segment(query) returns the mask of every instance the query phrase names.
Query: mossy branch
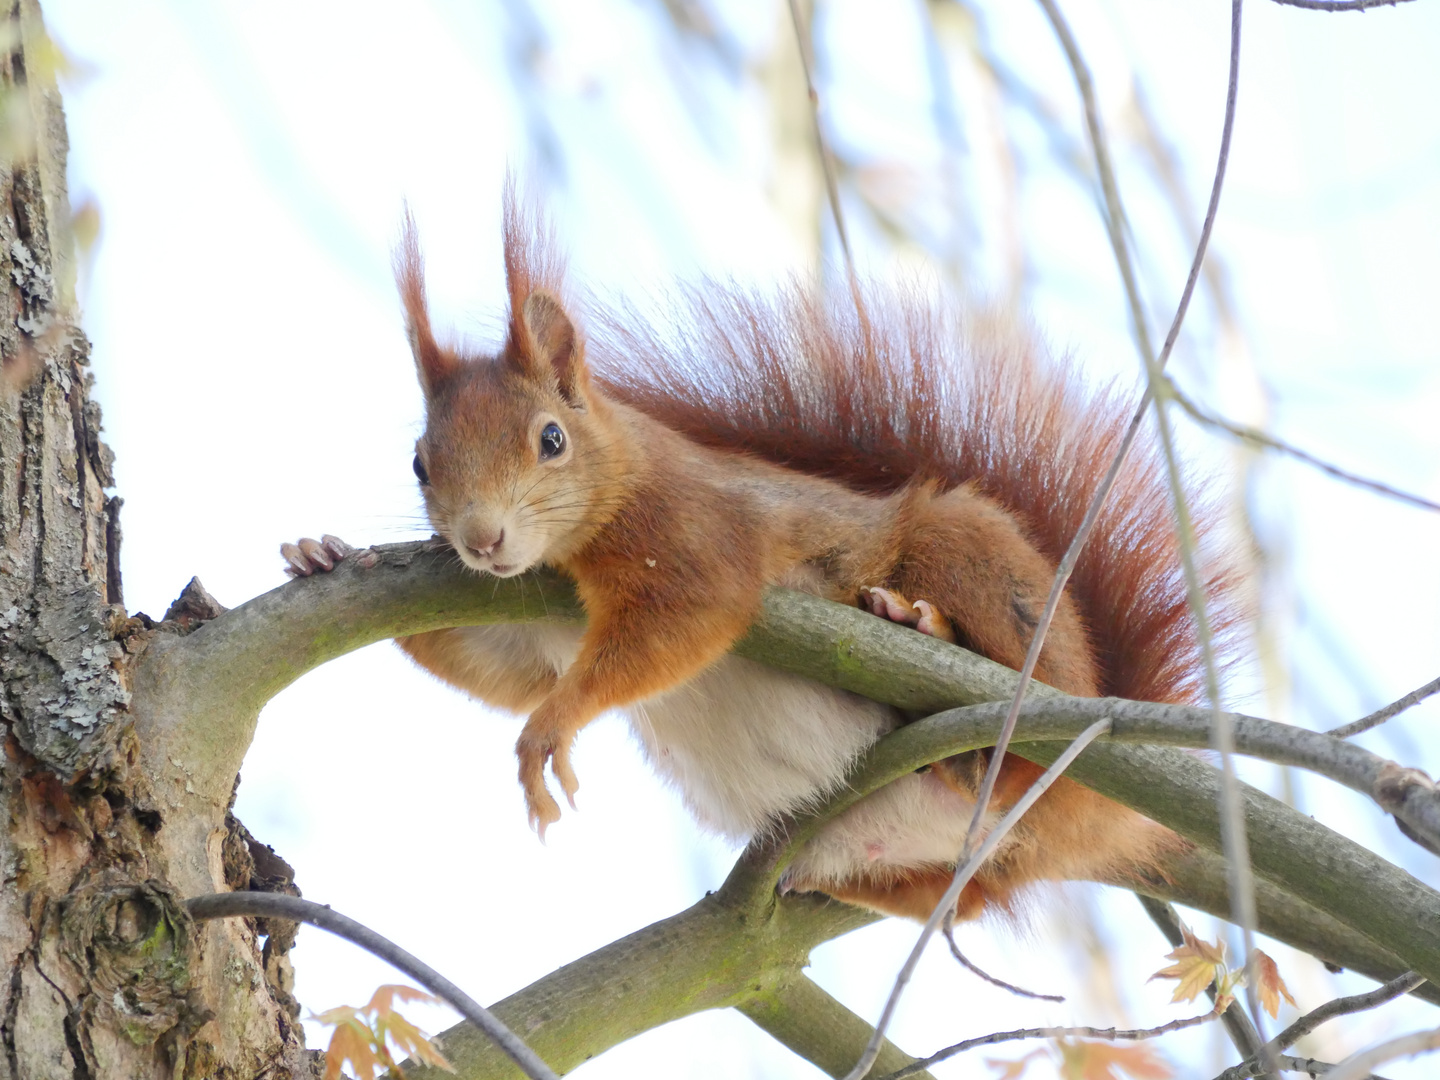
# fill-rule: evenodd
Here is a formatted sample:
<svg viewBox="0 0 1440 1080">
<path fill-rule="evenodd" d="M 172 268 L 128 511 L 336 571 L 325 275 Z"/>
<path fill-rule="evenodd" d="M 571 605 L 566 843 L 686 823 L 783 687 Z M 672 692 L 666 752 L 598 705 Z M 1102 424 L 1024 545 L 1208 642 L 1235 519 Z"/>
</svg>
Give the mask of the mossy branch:
<svg viewBox="0 0 1440 1080">
<path fill-rule="evenodd" d="M 686 910 L 560 969 L 495 1006 L 495 1012 L 562 1071 L 643 1030 L 702 1009 L 735 1006 L 813 1059 L 795 1001 L 814 997 L 799 974 L 812 946 L 873 920 L 870 914 L 816 898 L 776 899 L 773 885 L 790 852 L 828 814 L 921 764 L 991 742 L 1018 676 L 988 660 L 848 608 L 796 593 L 772 589 L 757 623 L 735 650 L 742 655 L 916 712 L 952 711 L 906 726 L 876 746 L 821 815 L 790 822 L 787 838 L 751 846 L 720 891 Z M 348 560 L 330 574 L 294 581 L 228 612 L 183 638 L 160 634 L 133 666 L 133 705 L 146 769 L 157 779 L 180 767 L 195 794 L 225 804 L 262 707 L 279 690 L 319 664 L 379 639 L 458 625 L 583 618 L 569 582 L 546 572 L 500 582 L 466 573 L 447 550 L 421 543 L 374 548 L 373 558 Z M 1260 879 L 1260 927 L 1329 960 L 1383 979 L 1414 968 L 1440 984 L 1440 896 L 1389 863 L 1251 788 L 1244 793 Z M 1073 777 L 1163 822 L 1198 845 L 1172 859 L 1162 880 L 1139 883 L 1141 891 L 1228 916 L 1215 813 L 1215 769 L 1180 751 L 1112 742 L 1091 747 L 1071 768 Z M 1116 718 L 1118 739 L 1199 746 L 1207 711 L 1115 701 L 1071 699 L 1037 683 L 1017 734 L 1016 751 L 1044 764 L 1065 740 L 1102 710 Z M 1388 765 L 1356 748 L 1306 743 L 1317 735 L 1238 717 L 1250 751 L 1313 767 L 1364 790 Z M 478 1034 L 461 1026 L 445 1035 L 446 1052 L 467 1077 L 506 1075 L 507 1066 Z M 1414 829 L 1430 829 L 1431 799 L 1421 784 L 1398 804 Z"/>
</svg>

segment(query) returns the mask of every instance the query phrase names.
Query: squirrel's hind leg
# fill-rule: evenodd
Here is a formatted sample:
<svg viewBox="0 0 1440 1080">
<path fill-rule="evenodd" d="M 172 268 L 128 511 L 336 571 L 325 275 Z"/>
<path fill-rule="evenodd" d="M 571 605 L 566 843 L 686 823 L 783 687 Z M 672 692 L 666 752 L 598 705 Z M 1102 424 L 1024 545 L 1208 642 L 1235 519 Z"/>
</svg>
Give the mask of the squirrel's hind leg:
<svg viewBox="0 0 1440 1080">
<path fill-rule="evenodd" d="M 957 642 L 1017 671 L 1022 665 L 1054 578 L 1055 567 L 1031 542 L 1021 522 L 998 503 L 964 485 L 935 498 L 915 511 L 900 542 L 899 559 L 885 587 L 905 595 L 923 597 L 950 622 Z M 1063 691 L 1080 696 L 1098 696 L 1100 676 L 1079 610 L 1067 593 L 1062 598 L 1035 672 L 1035 677 Z"/>
<path fill-rule="evenodd" d="M 954 868 L 938 866 L 932 868 L 909 872 L 903 879 L 883 883 L 861 876 L 825 887 L 824 892 L 836 899 L 890 915 L 906 917 L 923 922 L 928 919 L 953 881 Z M 956 920 L 965 921 L 979 917 L 991 901 L 983 883 L 973 878 L 963 889 L 956 903 Z"/>
</svg>

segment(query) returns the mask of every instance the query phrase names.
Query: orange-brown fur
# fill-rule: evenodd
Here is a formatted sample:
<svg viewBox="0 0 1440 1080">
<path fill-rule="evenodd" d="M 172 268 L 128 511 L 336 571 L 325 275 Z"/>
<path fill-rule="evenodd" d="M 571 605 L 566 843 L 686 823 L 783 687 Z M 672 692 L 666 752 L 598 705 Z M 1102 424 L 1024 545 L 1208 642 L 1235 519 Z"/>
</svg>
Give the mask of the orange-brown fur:
<svg viewBox="0 0 1440 1080">
<path fill-rule="evenodd" d="M 497 357 L 465 357 L 437 343 L 429 326 L 418 247 L 410 228 L 396 267 L 429 416 L 417 448 L 431 520 L 471 565 L 510 574 L 520 562 L 553 564 L 574 577 L 589 620 L 577 659 L 562 675 L 542 666 L 486 667 L 444 632 L 406 639 L 402 645 L 426 668 L 494 703 L 530 713 L 516 749 L 530 816 L 542 829 L 560 816 L 543 778 L 546 761 L 567 796 L 578 788 L 568 757 L 576 733 L 605 709 L 639 701 L 690 679 L 725 654 L 754 618 L 764 589 L 800 566 L 818 573 L 817 593 L 854 606 L 864 588 L 881 585 L 936 606 L 965 646 L 1018 669 L 1060 557 L 1122 433 L 1124 415 L 1114 395 L 1083 395 L 1063 371 L 1045 369 L 1021 348 L 1008 368 L 978 354 L 973 371 L 956 365 L 955 327 L 916 298 L 871 298 L 866 314 L 829 307 L 797 287 L 768 302 L 713 286 L 688 297 L 682 324 L 663 339 L 640 321 L 613 314 L 588 343 L 564 307 L 561 266 L 545 236 L 527 223 L 511 199 L 507 204 L 505 250 L 510 314 L 507 341 Z M 1062 603 L 1036 676 L 1069 693 L 1180 701 L 1193 697 L 1195 646 L 1173 557 L 1175 542 L 1152 461 L 1128 468 Z M 961 899 L 960 915 L 971 917 L 1031 880 L 1067 875 L 1067 853 L 1100 844 L 1139 862 L 1166 843 L 1163 831 L 1078 785 L 1061 780 L 1032 810 L 1020 839 L 998 856 Z M 891 913 L 925 916 L 948 882 L 948 870 L 937 868 L 896 877 L 858 875 L 825 891 Z M 984 754 L 941 762 L 934 773 L 957 792 L 973 796 Z M 1014 757 L 1006 759 L 995 801 L 1001 809 L 1019 797 L 1039 769 Z M 536 438 L 550 422 L 564 429 L 565 455 L 537 460 Z"/>
</svg>

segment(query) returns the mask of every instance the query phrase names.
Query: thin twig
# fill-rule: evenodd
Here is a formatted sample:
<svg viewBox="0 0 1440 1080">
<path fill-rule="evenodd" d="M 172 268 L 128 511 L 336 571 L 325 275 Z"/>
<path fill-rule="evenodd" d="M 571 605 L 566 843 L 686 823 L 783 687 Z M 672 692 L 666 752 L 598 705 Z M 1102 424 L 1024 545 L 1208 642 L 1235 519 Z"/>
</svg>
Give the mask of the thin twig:
<svg viewBox="0 0 1440 1080">
<path fill-rule="evenodd" d="M 1440 691 L 1440 677 L 1430 682 L 1395 701 L 1358 720 L 1331 729 L 1326 734 L 1339 739 L 1346 739 L 1371 729 L 1399 714 Z"/>
<path fill-rule="evenodd" d="M 918 939 L 896 979 L 871 1039 L 857 1064 L 846 1076 L 844 1080 L 862 1080 L 873 1065 L 883 1044 L 884 1034 L 925 947 L 948 911 L 952 910 L 962 890 L 1007 834 L 1028 810 L 1090 743 L 1109 730 L 1109 719 L 1102 719 L 1085 730 L 1033 784 L 988 834 L 977 850 L 960 866 L 941 900 L 923 927 Z"/>
<path fill-rule="evenodd" d="M 946 54 L 939 40 L 933 3 L 926 0 L 920 4 L 926 23 L 923 48 L 931 87 L 932 114 L 937 136 L 942 148 L 942 162 L 939 170 L 950 212 L 950 227 L 944 262 L 948 264 L 956 284 L 962 287 L 967 284 L 968 269 L 965 265 L 965 238 L 969 223 L 961 190 L 959 163 L 965 148 L 965 140 L 953 102 L 955 92 L 951 81 Z"/>
<path fill-rule="evenodd" d="M 1197 422 L 1223 430 L 1241 440 L 1276 450 L 1306 463 L 1342 481 L 1421 508 L 1440 512 L 1440 503 L 1398 489 L 1384 483 L 1366 478 L 1339 468 L 1283 441 L 1251 427 L 1233 422 L 1203 411 L 1176 388 L 1172 382 L 1166 386 L 1166 395 L 1174 401 Z"/>
<path fill-rule="evenodd" d="M 1360 11 L 1383 6 L 1393 6 L 1406 0 L 1274 0 L 1277 4 L 1309 10 L 1333 12 L 1348 11 Z"/>
<path fill-rule="evenodd" d="M 1018 996 L 1035 999 L 1063 1003 L 1066 999 L 1061 995 L 1052 995 L 1029 991 L 1009 983 L 987 973 L 972 962 L 962 953 L 954 939 L 952 918 L 947 918 L 942 928 L 942 932 L 956 961 L 973 974 L 985 981 Z"/>
<path fill-rule="evenodd" d="M 1412 991 L 1428 980 L 1414 972 L 1407 972 L 1367 992 L 1331 1000 L 1299 1018 L 1274 1038 L 1272 1043 L 1277 1051 L 1283 1051 L 1324 1023 L 1336 1017 L 1372 1009 Z"/>
<path fill-rule="evenodd" d="M 1427 980 L 1414 972 L 1407 972 L 1369 992 L 1331 1000 L 1299 1018 L 1269 1042 L 1270 1053 L 1277 1055 L 1330 1019 L 1371 1009 L 1410 992 Z M 1252 1053 L 1247 1060 L 1222 1072 L 1215 1080 L 1245 1080 L 1252 1072 L 1257 1054 Z"/>
<path fill-rule="evenodd" d="M 1054 0 L 1040 0 L 1065 52 L 1084 103 L 1087 124 L 1105 196 L 1107 228 L 1126 289 L 1150 396 L 1154 401 L 1156 419 L 1176 517 L 1178 546 L 1189 604 L 1200 648 L 1207 698 L 1214 713 L 1213 748 L 1221 755 L 1221 824 L 1233 905 L 1244 939 L 1247 973 L 1246 998 L 1255 1027 L 1261 1028 L 1254 965 L 1254 929 L 1256 921 L 1253 881 L 1233 760 L 1233 733 L 1220 705 L 1219 681 L 1204 593 L 1195 558 L 1195 533 L 1180 477 L 1168 415 L 1160 394 L 1162 369 L 1149 344 L 1142 307 L 1123 227 L 1124 217 L 1088 71 L 1075 39 Z M 1227 128 L 1233 120 L 1234 97 L 1237 89 L 1242 0 L 1233 0 L 1230 91 L 1227 95 Z M 1201 252 L 1192 267 L 1185 298 L 1167 337 L 1165 356 L 1178 336 L 1180 321 L 1204 257 Z M 1211 211 L 1218 205 L 1218 186 L 1212 193 Z"/>
<path fill-rule="evenodd" d="M 1049 597 L 1039 620 L 1022 668 L 1011 708 L 991 754 L 991 760 L 977 796 L 975 809 L 957 867 L 957 881 L 971 851 L 994 789 L 1002 763 L 1042 647 L 1066 585 L 1136 437 L 1141 422 L 1154 395 L 1148 386 L 1117 452 L 1090 503 L 1085 516 L 1057 570 Z M 1107 224 L 1125 285 L 1137 340 L 1148 365 L 1152 354 L 1146 323 L 1120 221 L 1119 200 L 1107 145 L 1100 127 L 1087 69 L 1054 0 L 1040 0 L 1056 29 L 1070 61 L 1086 110 L 1093 150 L 1108 205 Z M 1198 246 L 1177 311 L 1156 366 L 1162 368 L 1172 351 L 1203 264 L 1218 206 L 1228 160 L 1238 89 L 1241 0 L 1233 0 L 1231 49 L 1225 116 L 1215 176 Z M 918 954 L 947 908 L 959 891 L 954 883 L 927 923 L 911 959 L 899 974 L 867 1054 L 871 1062 Z M 846 1080 L 858 1080 L 870 1068 L 864 1057 Z M 1255 925 L 1251 897 L 1249 926 Z"/>
<path fill-rule="evenodd" d="M 1263 1051 L 1265 1041 L 1244 1011 L 1240 1009 L 1227 1009 L 1220 1017 L 1232 1041 L 1245 1059 L 1257 1058 Z M 1136 893 L 1136 898 L 1173 948 L 1178 948 L 1185 944 L 1181 921 L 1169 902 Z M 1218 999 L 1219 993 L 1216 983 L 1212 981 L 1205 991 L 1213 1005 Z"/>
<path fill-rule="evenodd" d="M 877 1080 L 902 1080 L 939 1062 L 979 1046 L 1033 1038 L 1063 1039 L 1068 1038 L 1089 1038 L 1111 1040 L 1141 1041 L 1196 1026 L 1213 1020 L 1222 1015 L 1216 1008 L 1206 1014 L 1178 1019 L 1155 1028 L 1139 1029 L 1094 1028 L 1085 1026 L 1065 1027 L 1042 1027 L 1000 1032 L 963 1041 L 940 1050 L 926 1058 L 918 1060 Z"/>
<path fill-rule="evenodd" d="M 1313 1078 L 1324 1078 L 1328 1080 L 1336 1067 L 1336 1064 L 1312 1058 L 1306 1058 L 1290 1055 L 1280 1055 L 1277 1060 L 1278 1065 L 1284 1072 L 1301 1073 Z M 1240 1074 L 1240 1080 L 1245 1080 L 1260 1075 L 1261 1068 L 1258 1064 L 1249 1066 Z M 1367 1080 L 1387 1080 L 1387 1078 L 1371 1072 Z"/>
<path fill-rule="evenodd" d="M 824 133 L 820 117 L 819 97 L 813 77 L 814 62 L 810 22 L 802 16 L 798 0 L 789 0 L 789 8 L 799 50 L 810 105 L 816 143 L 836 231 L 845 261 L 852 290 L 857 288 L 856 270 L 840 201 L 834 160 Z"/>
<path fill-rule="evenodd" d="M 1370 1067 L 1404 1057 L 1412 1057 L 1430 1050 L 1440 1049 L 1440 1028 L 1413 1033 L 1388 1040 L 1342 1061 L 1330 1072 L 1326 1074 L 1326 1080 L 1361 1080 L 1370 1075 Z"/>
<path fill-rule="evenodd" d="M 302 922 L 317 926 L 360 946 L 412 978 L 453 1007 L 473 1025 L 488 1036 L 532 1080 L 558 1080 L 558 1076 L 517 1036 L 488 1010 L 478 1004 L 454 984 L 414 956 L 369 928 L 323 905 L 286 895 L 254 892 L 233 892 L 199 896 L 185 902 L 190 915 L 198 920 L 248 915 Z"/>
<path fill-rule="evenodd" d="M 1124 232 L 1123 213 L 1089 73 L 1072 33 L 1054 0 L 1038 0 L 1050 20 L 1070 64 L 1084 107 L 1086 120 L 1107 209 L 1106 224 L 1129 304 L 1137 343 L 1147 376 L 1147 400 L 1155 400 L 1155 413 L 1177 520 L 1177 538 L 1189 603 L 1200 647 L 1207 695 L 1215 716 L 1213 743 L 1221 758 L 1221 825 L 1231 882 L 1232 906 L 1244 938 L 1248 977 L 1246 997 L 1257 1030 L 1260 1026 L 1254 967 L 1254 888 L 1239 802 L 1239 788 L 1231 757 L 1233 736 L 1219 705 L 1219 684 L 1203 590 L 1194 558 L 1195 535 L 1179 475 L 1168 417 L 1157 393 L 1161 383 L 1163 363 L 1173 346 L 1201 267 L 1222 184 L 1237 93 L 1242 0 L 1233 0 L 1230 69 L 1222 153 L 1199 248 L 1160 359 L 1155 357 L 1150 346 L 1143 309 Z"/>
</svg>

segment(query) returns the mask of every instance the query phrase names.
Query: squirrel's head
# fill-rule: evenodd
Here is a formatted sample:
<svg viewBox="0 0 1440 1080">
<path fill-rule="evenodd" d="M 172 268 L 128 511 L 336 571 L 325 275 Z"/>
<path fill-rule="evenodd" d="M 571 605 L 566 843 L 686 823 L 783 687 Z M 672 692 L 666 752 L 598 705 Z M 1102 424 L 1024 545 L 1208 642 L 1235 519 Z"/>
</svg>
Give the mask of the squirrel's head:
<svg viewBox="0 0 1440 1080">
<path fill-rule="evenodd" d="M 396 260 L 397 278 L 406 313 L 407 329 L 426 406 L 426 428 L 416 445 L 414 467 L 432 524 L 468 566 L 503 577 L 519 574 L 542 562 L 558 561 L 580 548 L 605 518 L 615 442 L 605 403 L 591 387 L 582 338 L 555 291 L 519 280 L 512 267 L 509 331 L 505 346 L 496 356 L 467 356 L 437 343 L 428 321 L 419 248 L 409 216 Z"/>
</svg>

